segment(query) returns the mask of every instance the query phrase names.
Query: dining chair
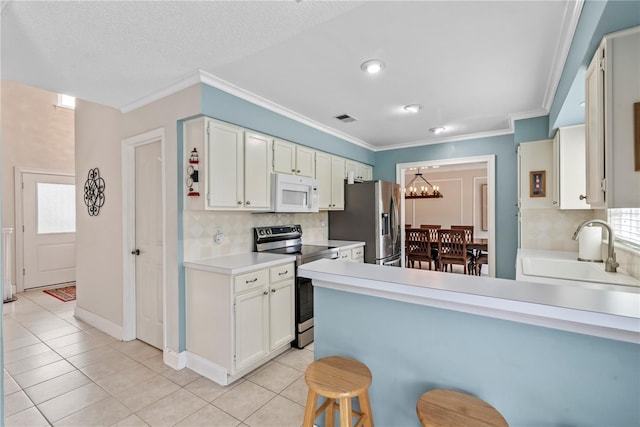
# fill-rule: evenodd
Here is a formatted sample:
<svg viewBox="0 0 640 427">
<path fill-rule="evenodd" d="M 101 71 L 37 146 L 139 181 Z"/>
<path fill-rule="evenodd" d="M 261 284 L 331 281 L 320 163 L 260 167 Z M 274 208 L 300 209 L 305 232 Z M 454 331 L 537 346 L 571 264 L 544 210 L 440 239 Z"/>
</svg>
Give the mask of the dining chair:
<svg viewBox="0 0 640 427">
<path fill-rule="evenodd" d="M 488 264 L 488 254 L 484 253 L 480 253 L 474 260 L 473 265 L 473 274 L 480 276 L 481 274 L 482 265 Z"/>
<path fill-rule="evenodd" d="M 459 229 L 465 231 L 465 239 L 467 244 L 472 243 L 474 238 L 474 225 L 451 225 L 450 229 Z M 471 257 L 470 261 L 469 270 L 470 274 L 475 268 L 475 260 L 479 253 L 477 253 L 471 249 L 468 249 L 467 252 L 470 257 Z"/>
<path fill-rule="evenodd" d="M 429 263 L 429 269 L 432 270 L 432 262 L 436 261 L 432 255 L 431 244 L 429 237 L 429 230 L 421 229 L 406 229 L 407 255 L 407 259 L 412 268 L 414 267 L 417 260 L 420 269 L 421 267 L 421 262 L 424 261 Z"/>
<path fill-rule="evenodd" d="M 435 267 L 437 269 L 439 269 L 438 250 L 438 243 L 437 245 L 438 239 L 437 230 L 441 228 L 441 225 L 421 224 L 419 228 L 429 230 L 429 238 L 432 257 L 434 261 Z"/>
<path fill-rule="evenodd" d="M 468 273 L 468 267 L 471 262 L 471 258 L 467 251 L 466 245 L 465 230 L 459 229 L 437 229 L 438 239 L 438 247 L 440 271 L 447 271 L 447 265 L 451 265 L 455 264 L 459 265 L 463 265 L 464 274 Z"/>
</svg>

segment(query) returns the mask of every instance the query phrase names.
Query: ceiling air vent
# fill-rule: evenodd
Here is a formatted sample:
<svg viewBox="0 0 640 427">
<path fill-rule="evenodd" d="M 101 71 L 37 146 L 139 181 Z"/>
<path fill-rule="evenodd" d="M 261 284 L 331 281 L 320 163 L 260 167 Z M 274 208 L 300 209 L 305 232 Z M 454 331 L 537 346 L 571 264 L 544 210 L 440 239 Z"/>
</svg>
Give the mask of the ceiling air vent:
<svg viewBox="0 0 640 427">
<path fill-rule="evenodd" d="M 335 118 L 345 123 L 348 123 L 356 121 L 357 119 L 346 114 L 342 114 L 342 115 L 335 116 Z"/>
</svg>

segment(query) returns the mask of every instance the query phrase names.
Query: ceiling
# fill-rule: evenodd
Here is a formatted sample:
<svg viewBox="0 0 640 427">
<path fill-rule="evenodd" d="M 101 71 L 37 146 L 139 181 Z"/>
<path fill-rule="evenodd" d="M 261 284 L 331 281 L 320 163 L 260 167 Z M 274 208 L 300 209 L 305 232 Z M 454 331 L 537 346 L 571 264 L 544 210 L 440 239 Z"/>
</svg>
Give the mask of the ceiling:
<svg viewBox="0 0 640 427">
<path fill-rule="evenodd" d="M 377 150 L 512 133 L 513 119 L 545 115 L 549 111 L 580 11 L 576 1 L 382 1 L 364 2 L 302 1 L 227 1 L 223 2 L 143 1 L 80 1 L 2 2 L 1 77 L 113 107 L 126 112 L 188 82 L 203 81 L 362 146 Z M 373 58 L 382 59 L 386 65 L 380 74 L 368 75 L 359 68 L 362 62 Z M 423 108 L 416 114 L 402 110 L 406 104 L 420 104 Z M 343 123 L 334 117 L 345 113 L 357 119 L 354 123 Z M 431 127 L 445 126 L 446 131 L 438 135 L 428 132 Z"/>
</svg>

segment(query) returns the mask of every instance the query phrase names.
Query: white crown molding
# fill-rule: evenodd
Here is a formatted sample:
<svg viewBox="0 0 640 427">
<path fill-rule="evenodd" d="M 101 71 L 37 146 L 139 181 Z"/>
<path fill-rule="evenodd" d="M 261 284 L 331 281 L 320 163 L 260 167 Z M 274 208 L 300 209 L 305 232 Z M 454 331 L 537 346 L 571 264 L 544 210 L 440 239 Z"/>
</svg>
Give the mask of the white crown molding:
<svg viewBox="0 0 640 427">
<path fill-rule="evenodd" d="M 562 27 L 563 31 L 556 47 L 552 63 L 552 69 L 547 84 L 542 106 L 543 110 L 550 111 L 566 62 L 571 45 L 584 3 L 584 0 L 578 0 L 574 1 L 568 1 L 566 5 Z"/>
<path fill-rule="evenodd" d="M 404 144 L 399 144 L 376 147 L 373 151 L 385 151 L 429 145 L 451 142 L 469 140 L 512 134 L 514 129 L 504 129 L 500 130 L 460 135 L 443 138 L 439 138 L 434 140 L 425 140 L 412 142 Z"/>
<path fill-rule="evenodd" d="M 181 91 L 195 84 L 201 83 L 199 74 L 195 74 L 182 79 L 165 88 L 159 90 L 137 100 L 127 104 L 119 108 L 122 113 L 127 113 L 173 94 Z"/>
<path fill-rule="evenodd" d="M 317 122 L 292 110 L 287 108 L 226 81 L 204 71 L 200 70 L 199 73 L 201 82 L 259 106 L 276 113 L 306 125 L 354 144 L 371 150 L 375 150 L 375 146 L 340 131 Z"/>
</svg>

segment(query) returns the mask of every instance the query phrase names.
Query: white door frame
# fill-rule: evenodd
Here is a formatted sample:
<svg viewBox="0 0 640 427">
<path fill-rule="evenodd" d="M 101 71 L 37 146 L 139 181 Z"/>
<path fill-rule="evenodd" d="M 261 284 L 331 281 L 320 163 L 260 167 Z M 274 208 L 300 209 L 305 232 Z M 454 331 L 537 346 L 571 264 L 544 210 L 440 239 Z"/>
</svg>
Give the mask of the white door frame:
<svg viewBox="0 0 640 427">
<path fill-rule="evenodd" d="M 24 241 L 23 200 L 22 175 L 26 173 L 35 174 L 66 176 L 74 177 L 76 175 L 72 172 L 68 172 L 16 166 L 14 170 L 14 183 L 15 223 L 15 242 L 16 246 L 15 255 L 15 266 L 16 292 L 24 292 L 24 276 L 22 273 L 24 266 Z"/>
<path fill-rule="evenodd" d="M 162 285 L 163 311 L 163 349 L 166 345 L 166 314 L 167 310 L 166 287 L 167 270 L 166 225 L 166 149 L 164 128 L 159 128 L 122 140 L 122 172 L 123 176 L 122 183 L 123 207 L 123 246 L 122 250 L 123 258 L 123 340 L 128 341 L 136 339 L 136 316 L 135 257 L 130 254 L 135 247 L 135 148 L 140 146 L 159 141 L 161 145 L 162 167 L 161 189 L 162 195 L 162 231 L 163 239 L 162 258 L 163 262 Z"/>
<path fill-rule="evenodd" d="M 403 189 L 405 186 L 405 170 L 412 167 L 422 167 L 438 165 L 441 166 L 484 162 L 487 166 L 487 185 L 488 191 L 487 198 L 488 210 L 487 208 L 489 230 L 488 245 L 489 277 L 495 277 L 495 175 L 495 155 L 487 155 L 485 156 L 479 156 L 459 158 L 454 158 L 434 160 L 428 160 L 406 163 L 400 163 L 396 164 L 396 182 L 400 184 Z M 404 233 L 401 233 L 402 265 L 404 265 L 405 256 L 404 251 Z M 405 200 L 403 196 L 401 199 L 401 211 L 405 213 Z M 401 230 L 404 230 L 405 218 L 403 213 L 401 220 Z"/>
</svg>

